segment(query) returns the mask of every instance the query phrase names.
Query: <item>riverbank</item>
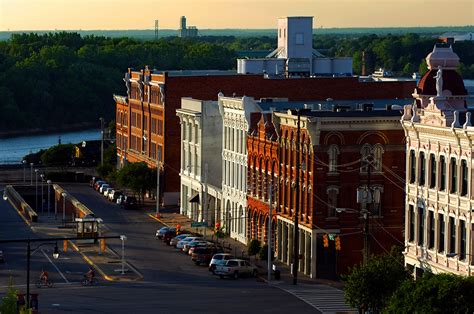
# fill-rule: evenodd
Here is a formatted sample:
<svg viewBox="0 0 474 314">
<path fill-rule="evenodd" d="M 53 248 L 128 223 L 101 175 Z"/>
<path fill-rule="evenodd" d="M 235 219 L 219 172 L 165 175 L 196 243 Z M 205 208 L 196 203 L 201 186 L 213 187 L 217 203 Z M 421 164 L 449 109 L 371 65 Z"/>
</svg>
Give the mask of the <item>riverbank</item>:
<svg viewBox="0 0 474 314">
<path fill-rule="evenodd" d="M 61 132 L 65 132 L 84 131 L 92 129 L 98 129 L 101 127 L 97 124 L 99 123 L 92 122 L 88 123 L 83 123 L 65 126 L 57 127 L 53 127 L 38 129 L 10 130 L 12 131 L 0 131 L 0 139 L 4 139 L 9 138 L 23 136 L 45 135 L 57 133 Z"/>
</svg>

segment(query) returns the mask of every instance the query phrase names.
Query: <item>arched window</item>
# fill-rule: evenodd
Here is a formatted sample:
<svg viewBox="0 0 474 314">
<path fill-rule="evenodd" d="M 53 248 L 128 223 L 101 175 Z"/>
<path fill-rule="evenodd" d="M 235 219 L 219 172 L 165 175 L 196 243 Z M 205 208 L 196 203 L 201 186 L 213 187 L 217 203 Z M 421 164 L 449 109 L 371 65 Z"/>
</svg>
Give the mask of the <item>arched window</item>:
<svg viewBox="0 0 474 314">
<path fill-rule="evenodd" d="M 375 171 L 380 172 L 382 171 L 382 163 L 383 147 L 380 145 L 378 144 L 374 146 L 373 150 L 374 160 L 374 165 L 373 163 L 374 169 Z"/>
<path fill-rule="evenodd" d="M 337 145 L 331 145 L 329 148 L 328 152 L 329 162 L 328 169 L 329 167 L 329 172 L 337 172 L 337 168 L 338 160 L 339 150 Z"/>
<path fill-rule="evenodd" d="M 368 159 L 372 152 L 372 150 L 371 145 L 367 144 L 365 144 L 362 146 L 361 153 L 361 167 L 360 171 L 363 172 L 367 172 L 368 168 Z"/>
</svg>

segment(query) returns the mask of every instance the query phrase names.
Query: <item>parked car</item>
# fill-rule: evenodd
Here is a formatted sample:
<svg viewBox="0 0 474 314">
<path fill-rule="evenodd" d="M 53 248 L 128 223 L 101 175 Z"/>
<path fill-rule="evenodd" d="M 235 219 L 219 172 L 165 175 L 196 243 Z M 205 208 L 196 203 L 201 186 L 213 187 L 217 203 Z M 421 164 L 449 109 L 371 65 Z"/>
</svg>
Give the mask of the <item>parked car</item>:
<svg viewBox="0 0 474 314">
<path fill-rule="evenodd" d="M 122 205 L 123 201 L 124 202 L 126 195 L 122 194 L 117 197 L 116 204 L 121 205 Z"/>
<path fill-rule="evenodd" d="M 177 229 L 173 228 L 164 233 L 162 238 L 164 242 L 168 245 L 170 245 L 170 240 L 176 236 L 176 230 Z"/>
<path fill-rule="evenodd" d="M 122 192 L 119 190 L 114 189 L 114 190 L 108 193 L 108 197 L 109 201 L 116 202 L 116 201 L 121 194 L 122 196 Z"/>
<path fill-rule="evenodd" d="M 187 237 L 192 236 L 191 234 L 181 234 L 177 236 L 176 236 L 170 240 L 170 245 L 172 246 L 176 246 L 179 241 Z"/>
<path fill-rule="evenodd" d="M 130 196 L 125 196 L 124 200 L 122 201 L 121 206 L 125 209 L 136 209 L 137 207 L 138 206 L 136 197 Z"/>
<path fill-rule="evenodd" d="M 101 186 L 102 185 L 106 183 L 105 181 L 100 180 L 98 181 L 94 184 L 94 190 L 98 191 Z"/>
<path fill-rule="evenodd" d="M 96 183 L 99 181 L 101 181 L 101 179 L 96 177 L 92 177 L 92 178 L 89 182 L 90 187 L 94 188 Z"/>
<path fill-rule="evenodd" d="M 191 259 L 196 265 L 207 264 L 209 263 L 216 252 L 217 249 L 212 247 L 195 247 L 192 254 L 191 255 Z"/>
<path fill-rule="evenodd" d="M 177 249 L 182 249 L 187 242 L 190 242 L 194 240 L 200 238 L 195 236 L 194 236 L 191 236 L 187 237 L 179 241 L 176 246 Z"/>
<path fill-rule="evenodd" d="M 194 250 L 195 249 L 199 247 L 204 247 L 204 248 L 208 247 L 212 247 L 214 246 L 212 242 L 203 241 L 199 241 L 195 244 L 191 243 L 188 245 L 188 249 L 187 251 L 188 255 L 192 255 L 192 254 Z"/>
<path fill-rule="evenodd" d="M 207 242 L 203 239 L 202 238 L 198 238 L 194 240 L 189 242 L 185 243 L 182 249 L 183 252 L 188 253 L 188 252 L 191 247 L 198 246 L 207 246 Z"/>
<path fill-rule="evenodd" d="M 216 253 L 212 258 L 209 264 L 209 271 L 214 272 L 216 266 L 219 265 L 225 265 L 225 264 L 228 260 L 236 258 L 231 254 L 227 253 Z"/>
<path fill-rule="evenodd" d="M 162 238 L 165 232 L 171 229 L 170 227 L 166 226 L 165 226 L 161 228 L 156 231 L 155 237 L 159 239 L 163 239 Z"/>
<path fill-rule="evenodd" d="M 4 254 L 2 250 L 0 250 L 0 263 L 4 263 L 5 261 L 5 259 Z"/>
<path fill-rule="evenodd" d="M 251 276 L 256 277 L 258 274 L 258 270 L 255 265 L 251 265 L 248 261 L 240 259 L 229 259 L 225 265 L 218 265 L 215 267 L 214 274 L 218 275 L 221 279 L 225 277 L 231 277 L 235 279 L 244 276 Z"/>
<path fill-rule="evenodd" d="M 99 189 L 99 191 L 102 195 L 104 193 L 106 189 L 110 187 L 110 185 L 106 183 L 105 183 L 101 185 Z"/>
<path fill-rule="evenodd" d="M 108 198 L 108 195 L 112 190 L 113 192 L 113 188 L 111 187 L 104 189 L 103 196 L 104 194 L 104 197 Z"/>
</svg>

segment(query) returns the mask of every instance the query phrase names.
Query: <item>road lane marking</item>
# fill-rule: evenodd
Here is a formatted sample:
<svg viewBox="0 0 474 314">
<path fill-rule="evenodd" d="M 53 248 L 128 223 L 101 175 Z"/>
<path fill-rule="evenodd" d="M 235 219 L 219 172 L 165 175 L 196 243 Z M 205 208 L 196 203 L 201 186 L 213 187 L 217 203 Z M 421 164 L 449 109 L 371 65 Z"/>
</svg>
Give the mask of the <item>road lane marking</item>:
<svg viewBox="0 0 474 314">
<path fill-rule="evenodd" d="M 62 272 L 59 269 L 55 264 L 45 252 L 42 248 L 41 250 L 43 254 L 53 266 L 64 280 L 66 283 L 70 283 L 69 282 Z"/>
</svg>

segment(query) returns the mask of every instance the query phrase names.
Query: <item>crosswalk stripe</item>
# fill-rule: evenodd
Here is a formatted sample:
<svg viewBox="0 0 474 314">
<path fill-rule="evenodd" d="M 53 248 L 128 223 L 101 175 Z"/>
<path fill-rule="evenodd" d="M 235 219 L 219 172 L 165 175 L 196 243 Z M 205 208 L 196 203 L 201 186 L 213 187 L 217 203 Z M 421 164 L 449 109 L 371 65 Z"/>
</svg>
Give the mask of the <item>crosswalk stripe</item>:
<svg viewBox="0 0 474 314">
<path fill-rule="evenodd" d="M 302 285 L 295 287 L 288 287 L 280 286 L 280 288 L 300 299 L 323 313 L 353 312 L 356 313 L 357 311 L 346 304 L 344 300 L 344 292 L 333 287 L 322 285 Z"/>
</svg>

